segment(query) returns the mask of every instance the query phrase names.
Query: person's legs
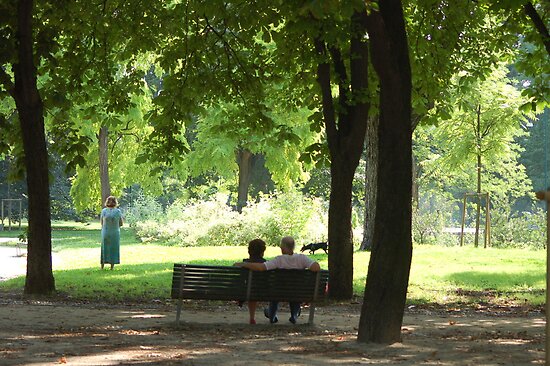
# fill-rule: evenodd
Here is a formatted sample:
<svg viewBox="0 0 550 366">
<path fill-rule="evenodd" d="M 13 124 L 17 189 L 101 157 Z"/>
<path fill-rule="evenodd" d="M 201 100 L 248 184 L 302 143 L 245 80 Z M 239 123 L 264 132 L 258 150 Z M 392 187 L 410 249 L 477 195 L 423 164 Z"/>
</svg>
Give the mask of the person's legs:
<svg viewBox="0 0 550 366">
<path fill-rule="evenodd" d="M 278 302 L 274 301 L 273 301 L 269 303 L 269 307 L 268 308 L 264 308 L 264 315 L 268 318 L 270 319 L 270 323 L 276 323 L 278 320 L 277 316 L 278 306 Z"/>
<path fill-rule="evenodd" d="M 289 319 L 290 322 L 294 324 L 296 323 L 297 319 L 301 312 L 301 303 L 299 302 L 290 302 L 289 304 L 291 316 Z"/>
<path fill-rule="evenodd" d="M 256 324 L 255 318 L 255 314 L 257 306 L 257 302 L 255 301 L 250 301 L 248 302 L 249 318 L 250 324 Z"/>
</svg>

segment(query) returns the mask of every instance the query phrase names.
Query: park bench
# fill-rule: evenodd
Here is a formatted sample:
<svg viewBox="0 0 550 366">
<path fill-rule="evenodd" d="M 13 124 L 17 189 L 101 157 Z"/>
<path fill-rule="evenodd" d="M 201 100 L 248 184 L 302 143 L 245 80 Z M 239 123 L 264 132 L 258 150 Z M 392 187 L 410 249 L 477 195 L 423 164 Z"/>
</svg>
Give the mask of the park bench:
<svg viewBox="0 0 550 366">
<path fill-rule="evenodd" d="M 313 324 L 315 308 L 315 303 L 324 298 L 326 294 L 326 288 L 328 280 L 328 271 L 313 272 L 306 270 L 291 270 L 281 269 L 259 272 L 237 267 L 178 264 L 174 264 L 171 297 L 178 300 L 176 321 L 179 325 L 183 299 L 219 300 L 234 301 L 268 301 L 305 302 L 309 303 L 309 316 L 308 323 Z"/>
</svg>

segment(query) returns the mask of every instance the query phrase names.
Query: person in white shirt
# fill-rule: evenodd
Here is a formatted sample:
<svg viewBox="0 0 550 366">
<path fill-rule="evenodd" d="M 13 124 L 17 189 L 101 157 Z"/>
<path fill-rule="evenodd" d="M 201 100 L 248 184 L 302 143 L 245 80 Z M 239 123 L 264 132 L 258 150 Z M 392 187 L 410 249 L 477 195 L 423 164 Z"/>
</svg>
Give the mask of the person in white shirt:
<svg viewBox="0 0 550 366">
<path fill-rule="evenodd" d="M 271 260 L 261 263 L 241 262 L 234 265 L 256 271 L 263 271 L 277 269 L 307 269 L 315 272 L 320 271 L 320 265 L 309 257 L 303 254 L 294 253 L 295 245 L 295 241 L 291 236 L 282 237 L 280 246 L 282 254 Z M 264 314 L 270 321 L 270 323 L 276 323 L 278 320 L 277 316 L 278 306 L 278 302 L 274 301 L 270 303 L 268 308 L 264 309 Z M 289 321 L 295 324 L 300 313 L 301 308 L 301 304 L 296 302 L 290 302 L 291 317 L 290 317 Z"/>
</svg>

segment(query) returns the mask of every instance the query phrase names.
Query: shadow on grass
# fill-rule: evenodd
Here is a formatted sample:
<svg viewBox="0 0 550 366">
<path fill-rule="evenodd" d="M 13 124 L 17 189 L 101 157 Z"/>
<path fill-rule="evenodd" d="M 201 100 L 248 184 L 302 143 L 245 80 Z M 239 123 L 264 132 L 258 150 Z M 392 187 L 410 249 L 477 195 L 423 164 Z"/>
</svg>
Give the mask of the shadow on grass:
<svg viewBox="0 0 550 366">
<path fill-rule="evenodd" d="M 52 231 L 52 246 L 54 253 L 68 249 L 74 249 L 97 248 L 101 243 L 101 231 L 97 229 L 84 230 L 80 229 L 72 229 L 66 230 L 56 230 Z M 132 229 L 122 228 L 121 231 L 121 245 L 130 245 L 140 243 Z"/>
<path fill-rule="evenodd" d="M 174 262 L 160 263 L 128 264 L 118 265 L 111 271 L 107 266 L 102 271 L 99 266 L 78 269 L 54 271 L 55 282 L 58 293 L 73 300 L 98 301 L 108 303 L 163 301 L 170 298 L 170 294 L 173 266 Z M 21 276 L 2 282 L 0 287 L 9 290 L 23 290 L 25 277 Z M 230 266 L 235 262 L 231 260 L 197 260 L 184 262 L 190 264 L 196 264 Z"/>
</svg>

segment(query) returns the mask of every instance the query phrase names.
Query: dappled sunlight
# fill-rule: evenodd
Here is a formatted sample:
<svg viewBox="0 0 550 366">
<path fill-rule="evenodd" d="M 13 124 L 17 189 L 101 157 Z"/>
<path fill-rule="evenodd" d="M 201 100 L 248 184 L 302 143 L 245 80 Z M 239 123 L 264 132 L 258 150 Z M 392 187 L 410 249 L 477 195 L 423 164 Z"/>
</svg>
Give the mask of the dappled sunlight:
<svg viewBox="0 0 550 366">
<path fill-rule="evenodd" d="M 159 314 L 141 313 L 137 313 L 139 314 L 133 313 L 128 313 L 127 316 L 134 319 L 143 319 L 160 318 L 164 318 L 167 316 L 164 314 Z"/>
<path fill-rule="evenodd" d="M 446 314 L 429 315 L 421 313 L 406 314 L 402 330 L 403 342 L 386 345 L 357 343 L 358 307 L 334 306 L 318 308 L 315 327 L 304 324 L 293 325 L 283 320 L 288 311 L 286 307 L 281 308 L 281 324 L 271 325 L 263 318 L 258 318 L 258 325 L 246 325 L 246 312 L 228 304 L 224 306 L 201 305 L 194 310 L 184 312 L 186 316 L 180 327 L 174 324 L 174 310 L 146 309 L 131 309 L 124 307 L 33 305 L 10 305 L 0 308 L 0 355 L 7 366 L 64 363 L 71 365 L 173 365 L 184 361 L 197 365 L 226 364 L 230 365 L 265 364 L 322 365 L 362 364 L 385 365 L 405 365 L 432 364 L 437 365 L 492 364 L 497 360 L 504 364 L 528 364 L 543 358 L 544 320 L 539 317 L 511 317 Z"/>
</svg>

